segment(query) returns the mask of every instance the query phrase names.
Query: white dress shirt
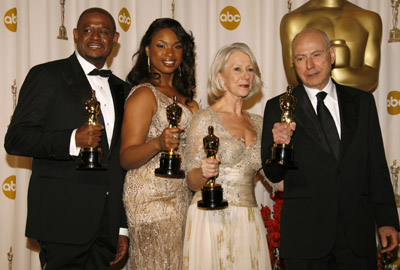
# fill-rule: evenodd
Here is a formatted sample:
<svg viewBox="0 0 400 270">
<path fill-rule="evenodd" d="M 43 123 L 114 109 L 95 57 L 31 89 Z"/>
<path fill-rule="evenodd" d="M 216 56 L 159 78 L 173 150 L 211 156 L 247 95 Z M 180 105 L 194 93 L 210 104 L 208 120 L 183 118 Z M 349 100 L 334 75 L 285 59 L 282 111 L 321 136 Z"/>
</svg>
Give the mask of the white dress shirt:
<svg viewBox="0 0 400 270">
<path fill-rule="evenodd" d="M 341 131 L 340 114 L 338 100 L 337 96 L 336 87 L 332 80 L 331 78 L 323 90 L 310 88 L 304 85 L 304 87 L 316 113 L 317 113 L 317 99 L 316 95 L 322 91 L 326 92 L 328 94 L 327 95 L 324 100 L 325 106 L 327 107 L 331 114 L 334 120 L 339 136 L 340 139 L 341 137 Z"/>
</svg>

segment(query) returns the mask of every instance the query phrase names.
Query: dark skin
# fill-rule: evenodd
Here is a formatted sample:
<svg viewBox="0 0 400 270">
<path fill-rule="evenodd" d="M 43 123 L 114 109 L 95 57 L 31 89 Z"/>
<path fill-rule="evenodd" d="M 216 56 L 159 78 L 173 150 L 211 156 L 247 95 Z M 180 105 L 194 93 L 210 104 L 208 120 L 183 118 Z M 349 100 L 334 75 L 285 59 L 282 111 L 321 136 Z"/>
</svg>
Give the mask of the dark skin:
<svg viewBox="0 0 400 270">
<path fill-rule="evenodd" d="M 113 21 L 104 13 L 98 11 L 94 11 L 86 14 L 82 17 L 77 26 L 73 31 L 74 38 L 77 48 L 78 53 L 86 60 L 100 70 L 104 65 L 108 57 L 112 51 L 113 46 L 118 42 L 119 34 L 116 30 Z M 93 125 L 86 123 L 76 130 L 75 140 L 77 147 L 88 148 L 97 147 L 101 140 L 101 131 L 105 127 L 99 124 Z M 128 249 L 128 237 L 121 235 L 119 235 L 117 247 L 117 253 L 115 259 L 109 263 L 113 265 L 117 263 L 126 256 Z"/>
<path fill-rule="evenodd" d="M 121 134 L 121 145 L 120 156 L 121 166 L 127 170 L 138 168 L 150 160 L 161 151 L 167 151 L 179 147 L 180 140 L 173 137 L 175 133 L 180 134 L 183 130 L 181 126 L 164 129 L 160 136 L 149 141 L 146 141 L 153 116 L 157 111 L 157 102 L 151 90 L 147 86 L 142 86 L 135 91 L 127 100 L 125 108 Z M 182 45 L 175 34 L 171 29 L 165 28 L 156 33 L 152 39 L 150 46 L 146 46 L 146 52 L 150 59 L 152 72 L 160 73 L 159 83 L 157 83 L 157 90 L 169 97 L 177 96 L 179 105 L 181 107 L 185 106 L 194 113 L 198 110 L 198 105 L 194 100 L 186 104 L 186 97 L 176 90 L 173 84 L 174 71 L 178 68 L 182 60 Z"/>
<path fill-rule="evenodd" d="M 124 258 L 127 254 L 128 249 L 129 245 L 129 238 L 125 236 L 121 235 L 119 235 L 117 246 L 117 252 L 116 256 L 114 260 L 110 262 L 110 265 L 112 265 L 116 264 Z"/>
</svg>

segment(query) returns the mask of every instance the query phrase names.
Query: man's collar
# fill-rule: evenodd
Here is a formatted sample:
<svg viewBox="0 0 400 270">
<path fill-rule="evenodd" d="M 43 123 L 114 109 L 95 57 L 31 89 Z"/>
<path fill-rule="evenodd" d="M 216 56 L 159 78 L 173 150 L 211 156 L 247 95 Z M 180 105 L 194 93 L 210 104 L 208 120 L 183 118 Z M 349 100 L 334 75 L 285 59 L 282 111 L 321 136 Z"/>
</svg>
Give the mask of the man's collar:
<svg viewBox="0 0 400 270">
<path fill-rule="evenodd" d="M 86 75 L 90 73 L 93 69 L 97 69 L 96 66 L 95 66 L 89 62 L 80 55 L 78 51 L 75 51 L 75 54 L 80 64 Z M 102 68 L 103 69 L 108 69 L 107 63 L 106 62 Z"/>
<path fill-rule="evenodd" d="M 337 100 L 337 94 L 335 90 L 336 88 L 333 82 L 332 78 L 329 78 L 328 84 L 321 90 L 313 88 L 310 88 L 306 86 L 303 84 L 305 90 L 310 100 L 312 100 L 316 95 L 317 94 L 322 91 L 326 92 L 328 96 L 336 100 Z"/>
</svg>

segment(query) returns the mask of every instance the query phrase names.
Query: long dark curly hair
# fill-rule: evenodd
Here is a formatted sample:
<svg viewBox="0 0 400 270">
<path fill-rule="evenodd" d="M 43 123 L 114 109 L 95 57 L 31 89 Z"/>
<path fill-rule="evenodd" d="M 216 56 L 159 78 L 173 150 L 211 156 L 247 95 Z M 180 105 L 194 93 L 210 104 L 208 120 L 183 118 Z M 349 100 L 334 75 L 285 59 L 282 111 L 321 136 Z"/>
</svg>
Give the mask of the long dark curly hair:
<svg viewBox="0 0 400 270">
<path fill-rule="evenodd" d="M 167 28 L 171 29 L 176 35 L 179 41 L 181 42 L 183 47 L 182 60 L 180 67 L 174 71 L 173 84 L 177 91 L 188 98 L 187 102 L 192 101 L 195 93 L 196 82 L 195 79 L 195 65 L 194 38 L 191 32 L 190 33 L 186 32 L 179 22 L 170 18 L 159 18 L 152 22 L 142 39 L 138 51 L 134 54 L 132 58 L 137 57 L 136 62 L 127 76 L 127 80 L 131 86 L 135 86 L 141 83 L 150 82 L 161 75 L 159 74 L 149 73 L 148 66 L 148 59 L 145 48 L 150 45 L 153 37 L 161 30 Z"/>
</svg>

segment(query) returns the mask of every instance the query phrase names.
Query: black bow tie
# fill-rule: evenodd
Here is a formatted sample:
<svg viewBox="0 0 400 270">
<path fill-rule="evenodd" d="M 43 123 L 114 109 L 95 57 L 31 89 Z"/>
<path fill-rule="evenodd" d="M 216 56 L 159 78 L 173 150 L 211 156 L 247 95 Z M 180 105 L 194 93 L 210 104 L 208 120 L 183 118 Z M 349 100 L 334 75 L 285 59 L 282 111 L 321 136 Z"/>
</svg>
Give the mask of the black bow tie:
<svg viewBox="0 0 400 270">
<path fill-rule="evenodd" d="M 87 75 L 97 75 L 103 77 L 110 77 L 112 74 L 111 70 L 102 70 L 94 69 Z"/>
</svg>

